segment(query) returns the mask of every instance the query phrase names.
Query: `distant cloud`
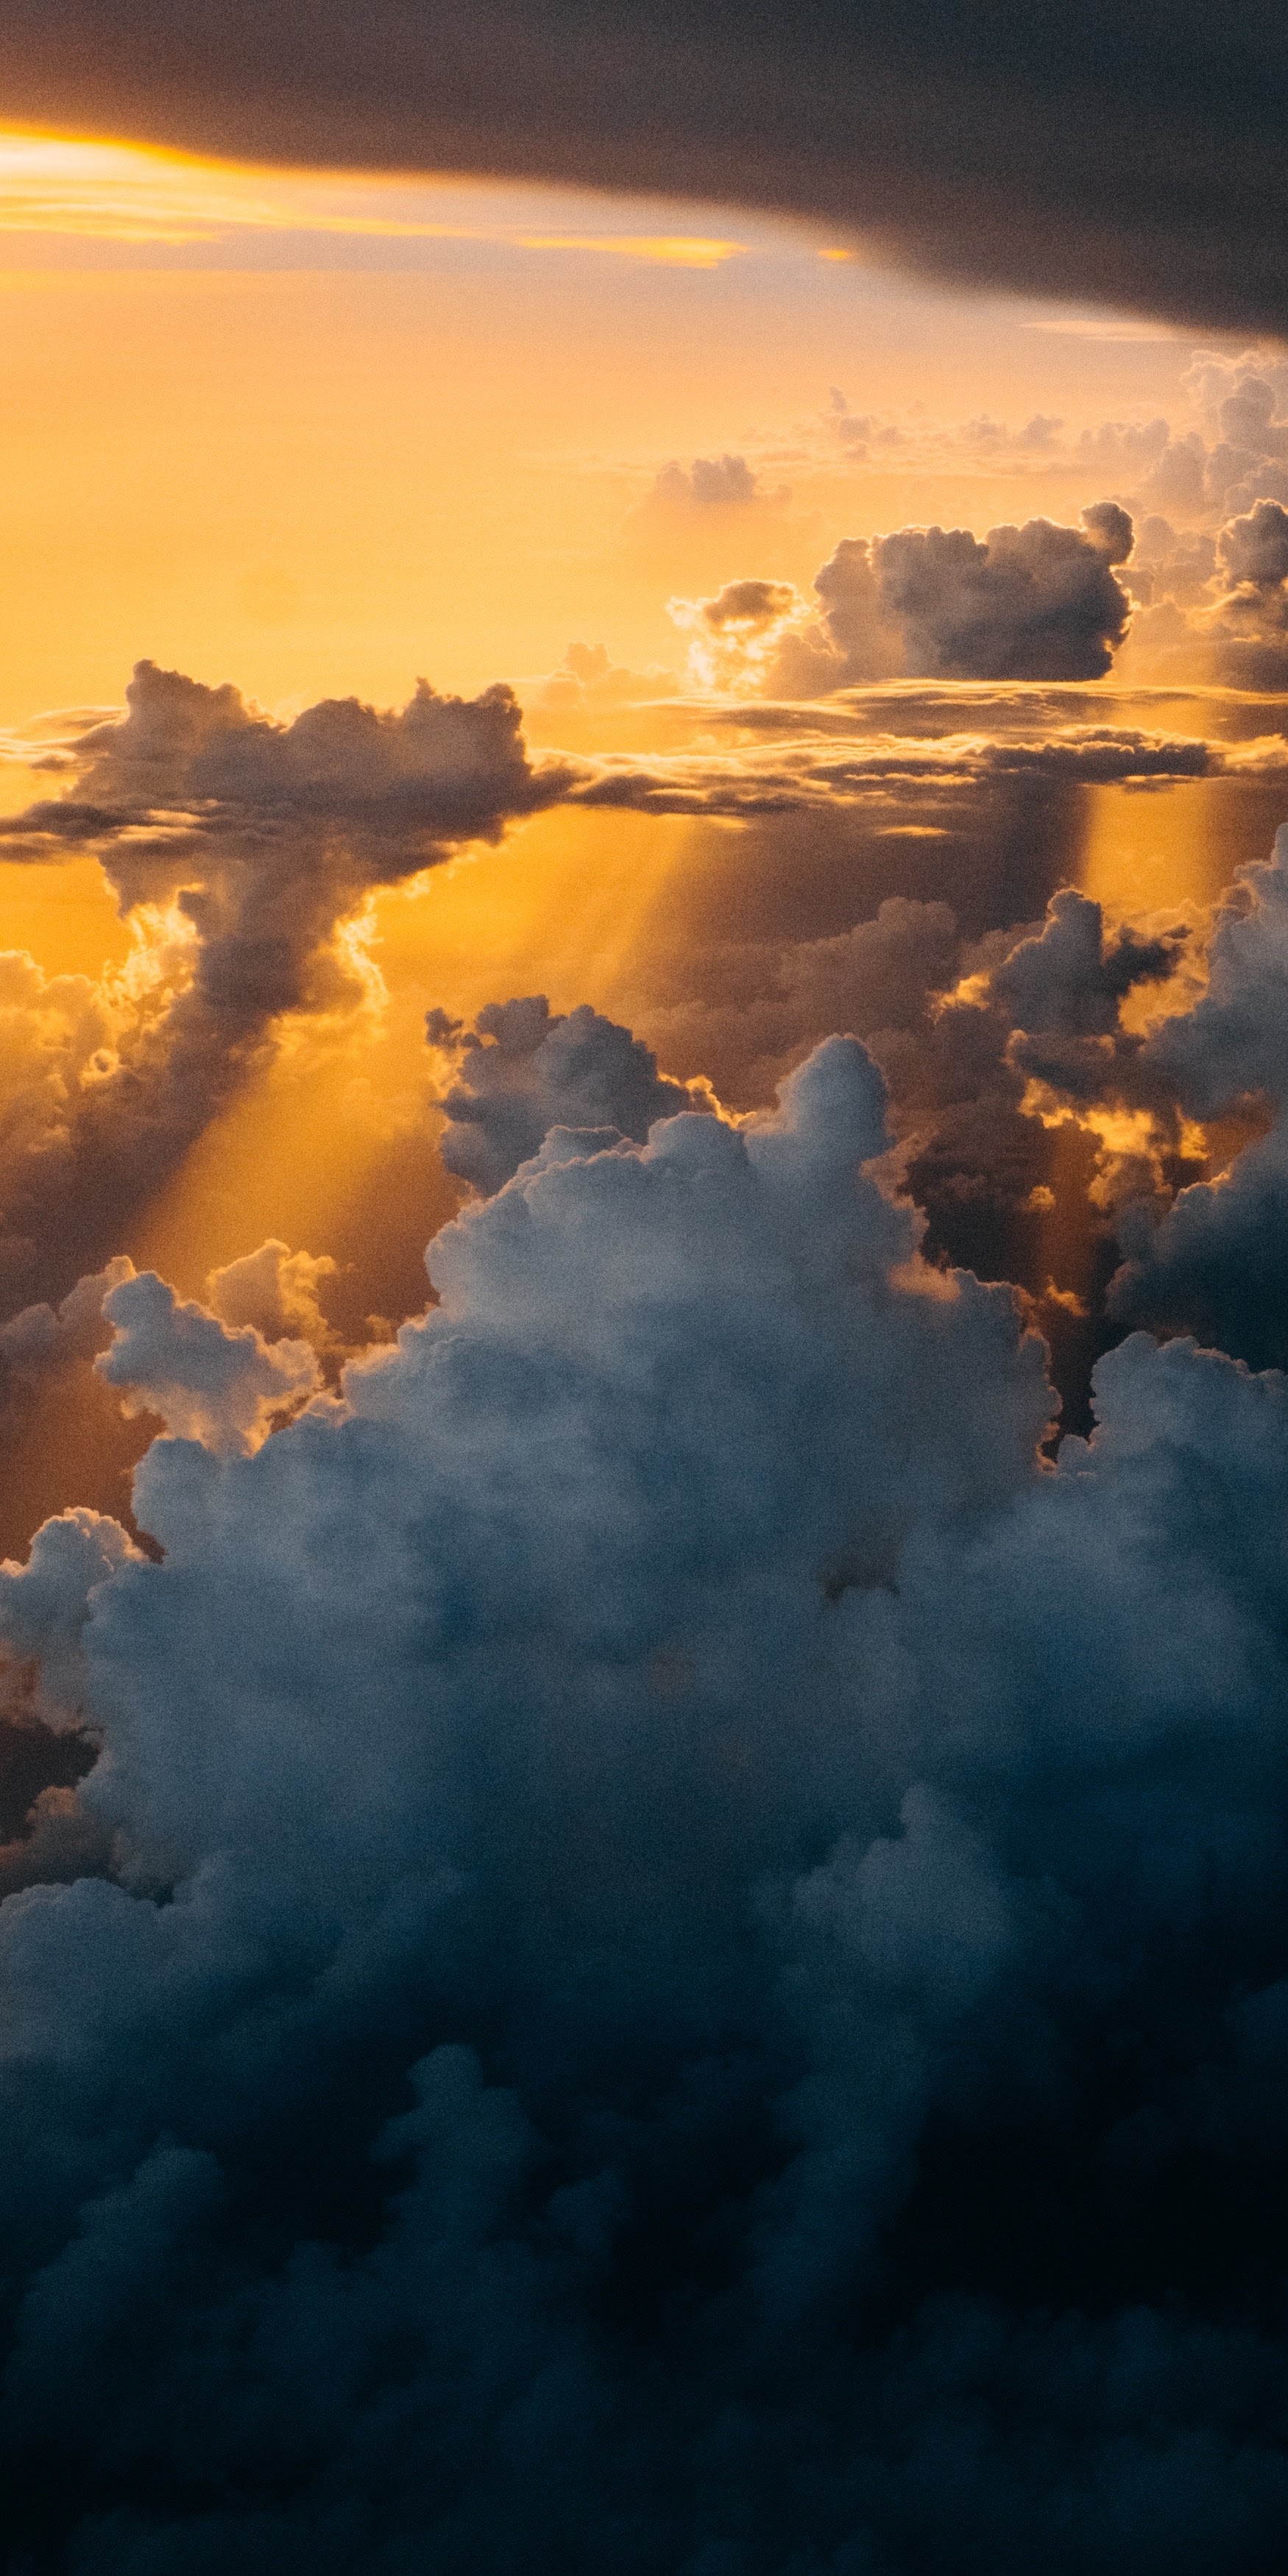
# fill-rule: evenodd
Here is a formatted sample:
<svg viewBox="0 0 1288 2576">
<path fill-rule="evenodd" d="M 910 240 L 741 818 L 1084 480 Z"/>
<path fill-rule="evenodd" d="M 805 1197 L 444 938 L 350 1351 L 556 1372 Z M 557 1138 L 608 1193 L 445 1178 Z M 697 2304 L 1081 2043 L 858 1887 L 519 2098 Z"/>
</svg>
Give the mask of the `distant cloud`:
<svg viewBox="0 0 1288 2576">
<path fill-rule="evenodd" d="M 989 741 L 967 734 L 943 733 L 936 738 L 888 733 L 857 740 L 850 731 L 827 732 L 826 717 L 807 732 L 790 709 L 774 710 L 763 731 L 788 735 L 784 742 L 751 742 L 736 751 L 605 757 L 586 763 L 588 775 L 569 795 L 569 803 L 587 807 L 622 806 L 642 811 L 726 815 L 841 807 L 881 784 L 1039 779 L 1087 784 L 1211 777 L 1255 769 L 1288 775 L 1288 739 L 1277 733 L 1244 746 L 1115 726 L 1083 724 L 1052 733 L 1009 731 Z"/>
<path fill-rule="evenodd" d="M 711 458 L 696 457 L 687 465 L 672 459 L 658 470 L 634 517 L 639 526 L 648 527 L 651 523 L 700 519 L 724 513 L 749 516 L 784 512 L 792 499 L 787 485 L 768 485 L 742 454 L 725 453 Z"/>
<path fill-rule="evenodd" d="M 703 508 L 737 508 L 750 506 L 759 496 L 758 477 L 742 456 L 727 453 L 716 459 L 697 458 L 688 469 L 674 461 L 659 469 L 651 494 L 657 502 Z"/>
<path fill-rule="evenodd" d="M 899 671 L 911 676 L 1071 680 L 1103 676 L 1127 627 L 1131 602 L 1113 573 L 1132 550 L 1132 520 L 1111 503 L 1084 510 L 1080 531 L 1037 518 L 1021 528 L 998 526 L 981 541 L 964 530 L 909 528 L 871 540 L 845 540 L 814 580 L 822 611 L 816 631 L 784 642 L 780 679 L 789 689 L 798 665 L 801 678 L 816 687 L 831 656 L 837 685 Z"/>
</svg>

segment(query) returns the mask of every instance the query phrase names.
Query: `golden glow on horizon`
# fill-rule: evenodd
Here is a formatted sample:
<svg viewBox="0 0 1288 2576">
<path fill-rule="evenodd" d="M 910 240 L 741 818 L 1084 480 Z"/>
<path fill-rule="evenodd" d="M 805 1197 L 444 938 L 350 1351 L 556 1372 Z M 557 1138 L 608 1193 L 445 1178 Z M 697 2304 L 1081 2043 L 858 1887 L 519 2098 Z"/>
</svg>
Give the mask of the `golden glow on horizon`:
<svg viewBox="0 0 1288 2576">
<path fill-rule="evenodd" d="M 58 235 L 125 245 L 188 246 L 215 243 L 238 234 L 314 233 L 400 241 L 489 242 L 520 251 L 598 253 L 681 267 L 713 268 L 746 250 L 741 240 L 704 233 L 622 229 L 618 205 L 615 224 L 545 227 L 531 221 L 535 191 L 517 184 L 465 182 L 432 175 L 401 180 L 359 172 L 319 173 L 228 164 L 134 143 L 0 130 L 0 233 Z M 584 192 L 546 191 L 548 203 L 589 215 L 612 202 Z"/>
</svg>

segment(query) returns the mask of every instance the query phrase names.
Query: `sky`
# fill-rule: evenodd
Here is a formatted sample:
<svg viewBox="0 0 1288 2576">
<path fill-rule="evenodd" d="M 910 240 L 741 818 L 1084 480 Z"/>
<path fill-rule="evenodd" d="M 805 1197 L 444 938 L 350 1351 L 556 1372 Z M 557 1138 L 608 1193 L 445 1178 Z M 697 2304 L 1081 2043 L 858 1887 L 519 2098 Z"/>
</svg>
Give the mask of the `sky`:
<svg viewBox="0 0 1288 2576">
<path fill-rule="evenodd" d="M 0 551 L 0 1939 L 4 2576 L 423 2576 L 1270 2576 L 1288 2501 L 1288 1934 L 1283 1726 L 1288 1593 L 1288 317 L 1276 243 L 1278 36 L 1236 9 L 1220 56 L 1184 6 L 1134 11 L 1145 77 L 1114 14 L 1083 5 L 1043 53 L 1019 10 L 936 7 L 676 22 L 634 0 L 604 12 L 369 13 L 251 18 L 70 0 L 0 31 Z"/>
</svg>

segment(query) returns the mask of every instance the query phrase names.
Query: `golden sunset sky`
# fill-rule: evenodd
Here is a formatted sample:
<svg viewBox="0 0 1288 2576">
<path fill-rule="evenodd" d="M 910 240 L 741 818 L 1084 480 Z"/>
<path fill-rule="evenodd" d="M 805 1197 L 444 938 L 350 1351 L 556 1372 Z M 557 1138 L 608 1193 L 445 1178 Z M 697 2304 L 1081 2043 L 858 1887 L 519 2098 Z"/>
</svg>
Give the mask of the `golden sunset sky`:
<svg viewBox="0 0 1288 2576">
<path fill-rule="evenodd" d="M 730 720 L 765 691 L 779 627 L 711 634 L 694 605 L 748 579 L 784 586 L 807 621 L 814 575 L 843 540 L 933 523 L 976 530 L 1045 517 L 1066 525 L 1109 496 L 1201 538 L 1224 513 L 1185 485 L 1185 451 L 1220 448 L 1219 404 L 1274 354 L 1131 314 L 928 284 L 881 264 L 835 226 L 718 207 L 502 182 L 243 168 L 123 143 L 15 132 L 0 139 L 0 295 L 7 387 L 0 427 L 6 596 L 20 607 L 0 632 L 1 800 L 13 815 L 46 790 L 44 762 L 117 706 L 136 659 L 236 690 L 280 724 L 329 698 L 401 707 L 419 676 L 449 694 L 513 685 L 534 756 L 633 760 L 762 756 Z M 337 1011 L 293 1010 L 137 1199 L 114 1246 L 196 1294 L 211 1269 L 271 1236 L 336 1259 L 349 1283 L 346 1324 L 415 1309 L 425 1234 L 456 1201 L 428 1145 L 447 1068 L 422 1041 L 427 1009 L 468 1023 L 485 1003 L 540 990 L 557 1013 L 586 1003 L 637 1030 L 678 1078 L 710 1077 L 733 1110 L 758 1106 L 814 1026 L 808 1017 L 749 1037 L 746 944 L 771 982 L 788 950 L 845 934 L 889 891 L 954 902 L 953 837 L 943 814 L 853 807 L 866 857 L 830 847 L 824 821 L 738 820 L 722 812 L 552 808 L 356 902 L 337 935 L 360 946 L 364 998 Z M 1240 776 L 1075 783 L 1062 793 L 1055 867 L 1120 914 L 1207 903 L 1274 817 L 1278 755 L 1240 752 Z M 1190 609 L 1192 632 L 1150 646 L 1139 614 L 1107 677 L 1082 681 L 1059 707 L 950 702 L 915 723 L 978 744 L 996 731 L 1087 724 L 1188 738 L 1277 736 L 1275 707 L 1233 693 Z M 79 848 L 0 862 L 4 941 L 50 977 L 77 974 L 128 1014 L 186 970 L 160 914 L 124 910 L 93 854 Z M 901 736 L 895 685 L 861 727 Z M 61 1455 L 39 1499 L 60 1499 Z"/>
</svg>

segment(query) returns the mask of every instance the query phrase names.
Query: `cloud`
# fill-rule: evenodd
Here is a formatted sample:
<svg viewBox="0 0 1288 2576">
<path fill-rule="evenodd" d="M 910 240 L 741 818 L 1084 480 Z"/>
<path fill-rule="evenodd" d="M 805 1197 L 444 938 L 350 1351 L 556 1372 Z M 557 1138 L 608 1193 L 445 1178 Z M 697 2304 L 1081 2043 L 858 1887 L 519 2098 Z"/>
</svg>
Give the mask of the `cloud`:
<svg viewBox="0 0 1288 2576">
<path fill-rule="evenodd" d="M 245 2564 L 334 2576 L 357 2563 L 507 2569 L 552 2569 L 995 2568 L 1272 2567 L 1286 2498 L 1277 2416 L 1287 1823 L 1283 1775 L 1285 1382 L 1138 1334 L 1100 1364 L 1096 1437 L 1037 1461 L 1050 1398 L 1011 1294 L 922 1266 L 917 1216 L 873 1175 L 886 1138 L 881 1083 L 859 1044 L 833 1039 L 797 1070 L 772 1118 L 663 1118 L 644 1145 L 539 1157 L 435 1240 L 436 1307 L 250 1455 L 163 1439 L 139 1471 L 139 1513 L 165 1553 L 149 1562 L 91 1514 L 55 1522 L 0 1580 L 0 1638 L 48 1661 L 103 1743 L 72 1804 L 98 1834 L 96 1874 L 27 1886 L 0 1906 L 7 2449 L 16 2546 L 91 2571 Z M 1142 963 L 1063 906 L 1008 971 L 1029 1020 L 1095 1034 Z M 115 1289 L 171 1347 L 182 1310 L 137 1280 Z"/>
<path fill-rule="evenodd" d="M 321 1381 L 312 1345 L 302 1340 L 281 1338 L 269 1343 L 253 1324 L 229 1325 L 198 1303 L 182 1301 L 154 1272 L 145 1271 L 110 1288 L 101 1311 L 113 1330 L 112 1344 L 94 1363 L 100 1378 L 123 1393 L 123 1409 L 128 1415 L 144 1411 L 160 1415 L 171 1435 L 245 1453 L 265 1438 L 275 1415 L 315 1393 Z"/>
<path fill-rule="evenodd" d="M 61 791 L 0 820 L 0 844 L 9 858 L 36 865 L 84 847 L 94 852 L 136 932 L 131 966 L 100 984 L 67 976 L 50 985 L 28 957 L 0 961 L 0 1044 L 7 1024 L 17 1062 L 0 1162 L 4 1169 L 7 1254 L 18 1296 L 57 1299 L 120 1249 L 122 1229 L 246 1077 L 283 1013 L 351 1011 L 380 989 L 361 939 L 360 911 L 373 887 L 403 881 L 473 840 L 497 843 L 510 822 L 559 800 L 582 772 L 577 762 L 528 759 L 514 693 L 498 686 L 470 700 L 440 696 L 422 684 L 402 711 L 381 713 L 353 699 L 321 702 L 284 724 L 258 713 L 230 684 L 216 689 L 145 662 L 136 667 L 123 717 L 73 726 L 58 753 Z"/>
<path fill-rule="evenodd" d="M 777 662 L 783 640 L 802 615 L 805 606 L 793 584 L 761 578 L 729 580 L 717 594 L 696 600 L 672 598 L 668 611 L 675 624 L 690 634 L 689 669 L 691 683 L 699 689 L 743 691 L 764 685 Z"/>
<path fill-rule="evenodd" d="M 786 695 L 898 673 L 925 677 L 1069 681 L 1104 676 L 1127 629 L 1131 602 L 1113 573 L 1132 551 L 1132 519 L 1112 502 L 1085 509 L 1081 531 L 1036 518 L 1021 528 L 997 527 L 982 541 L 963 530 L 909 528 L 871 540 L 844 540 L 814 580 L 823 609 L 816 628 L 785 638 L 774 682 Z"/>
<path fill-rule="evenodd" d="M 1225 1172 L 1182 1189 L 1167 1210 L 1127 1210 L 1118 1227 L 1127 1258 L 1111 1285 L 1110 1308 L 1114 1318 L 1172 1332 L 1188 1330 L 1256 1365 L 1283 1365 L 1288 1356 L 1282 1289 L 1288 1238 L 1288 833 L 1280 831 L 1272 861 L 1248 868 L 1217 915 L 1210 951 L 1208 988 L 1188 1014 L 1164 1023 L 1148 1044 L 1147 1057 L 1192 1117 L 1208 1120 L 1258 1104 L 1270 1108 L 1269 1131 L 1239 1151 Z"/>
<path fill-rule="evenodd" d="M 1180 538 L 1165 518 L 1146 519 L 1129 576 L 1135 596 L 1149 604 L 1134 626 L 1130 641 L 1133 661 L 1152 676 L 1166 678 L 1173 672 L 1251 691 L 1281 694 L 1288 684 L 1288 512 L 1273 494 L 1277 480 L 1258 464 L 1243 513 L 1226 519 L 1212 537 L 1196 530 Z"/>
<path fill-rule="evenodd" d="M 319 1302 L 321 1283 L 336 1274 L 337 1264 L 330 1255 L 314 1256 L 305 1251 L 293 1252 L 280 1238 L 269 1238 L 254 1251 L 213 1270 L 206 1281 L 205 1303 L 221 1322 L 236 1329 L 252 1327 L 267 1340 L 277 1341 L 294 1336 L 318 1346 L 330 1341 L 331 1332 Z"/>
<path fill-rule="evenodd" d="M 0 1328 L 0 1356 L 17 1377 L 27 1379 L 78 1360 L 93 1359 L 110 1341 L 110 1328 L 103 1323 L 103 1301 L 110 1290 L 134 1276 L 134 1265 L 127 1256 L 117 1255 L 99 1273 L 83 1276 L 61 1301 L 57 1309 L 43 1301 L 22 1309 Z"/>
<path fill-rule="evenodd" d="M 742 455 L 725 453 L 716 458 L 695 458 L 688 467 L 673 459 L 658 470 L 646 502 L 645 507 L 687 510 L 745 510 L 760 504 L 780 505 L 791 496 L 781 488 L 771 494 L 761 485 L 759 476 Z"/>
<path fill-rule="evenodd" d="M 602 712 L 609 714 L 676 695 L 679 684 L 674 672 L 659 665 L 640 672 L 614 663 L 606 646 L 574 642 L 568 646 L 562 663 L 524 688 L 525 713 L 564 721 Z"/>
<path fill-rule="evenodd" d="M 1148 79 L 1142 77 L 1141 28 L 1079 5 L 1053 31 L 1019 7 L 995 11 L 982 49 L 976 15 L 957 0 L 860 19 L 832 3 L 812 15 L 806 47 L 790 12 L 761 12 L 753 29 L 723 7 L 683 34 L 647 0 L 617 0 L 588 51 L 576 12 L 553 0 L 537 15 L 504 5 L 433 18 L 378 0 L 358 26 L 344 10 L 290 7 L 267 25 L 247 0 L 230 0 L 217 39 L 195 6 L 141 18 L 114 0 L 58 0 L 56 11 L 15 17 L 0 41 L 0 75 L 13 120 L 36 128 L 140 137 L 258 163 L 470 170 L 764 204 L 820 216 L 866 237 L 878 252 L 941 276 L 1271 331 L 1284 319 L 1283 192 L 1276 114 L 1286 70 L 1278 23 L 1242 0 L 1217 30 L 1191 8 L 1150 23 Z"/>
<path fill-rule="evenodd" d="M 877 789 L 933 782 L 942 785 L 1026 780 L 1091 784 L 1277 773 L 1288 761 L 1284 736 L 1269 735 L 1242 746 L 1107 724 L 1080 724 L 1029 736 L 999 729 L 994 739 L 951 731 L 937 736 L 856 733 L 849 725 L 829 733 L 833 710 L 805 712 L 790 705 L 750 714 L 739 708 L 733 721 L 749 727 L 754 737 L 738 751 L 602 756 L 590 763 L 568 802 L 589 808 L 614 807 L 650 812 L 739 816 L 843 808 L 846 802 L 868 800 Z M 755 740 L 756 731 L 783 739 Z"/>
<path fill-rule="evenodd" d="M 1222 529 L 1217 548 L 1223 574 L 1230 588 L 1279 591 L 1288 579 L 1288 512 L 1275 500 L 1260 500 L 1246 517 L 1233 519 Z"/>
<path fill-rule="evenodd" d="M 684 1110 L 706 1111 L 713 1105 L 702 1083 L 679 1084 L 659 1074 L 654 1054 L 633 1034 L 584 1005 L 567 1014 L 552 1014 L 544 995 L 487 1005 L 469 1030 L 437 1010 L 427 1015 L 428 1042 L 456 1058 L 455 1076 L 440 1102 L 447 1122 L 440 1149 L 447 1169 L 486 1195 L 498 1189 L 539 1150 L 551 1129 L 567 1135 L 569 1150 L 586 1150 L 576 1140 L 592 1138 L 599 1148 L 629 1139 L 643 1144 L 653 1123 Z"/>
<path fill-rule="evenodd" d="M 1211 587 L 1216 595 L 1197 622 L 1217 647 L 1217 666 L 1223 678 L 1248 688 L 1278 691 L 1288 684 L 1288 511 L 1275 499 L 1260 498 L 1246 515 L 1228 521 L 1217 538 L 1218 571 Z"/>
<path fill-rule="evenodd" d="M 6 817 L 1 828 L 12 857 L 35 859 L 86 845 L 96 850 L 124 909 L 174 895 L 198 934 L 193 1007 L 203 1003 L 236 1024 L 342 995 L 347 979 L 331 937 L 371 886 L 399 881 L 437 863 L 464 841 L 499 841 L 507 821 L 558 800 L 570 777 L 556 762 L 532 767 L 523 744 L 520 710 L 511 690 L 499 685 L 470 700 L 440 696 L 422 682 L 403 711 L 380 713 L 355 699 L 323 701 L 284 724 L 256 712 L 230 684 L 215 689 L 145 661 L 135 667 L 125 717 L 83 731 L 74 742 L 74 792 Z"/>
</svg>

